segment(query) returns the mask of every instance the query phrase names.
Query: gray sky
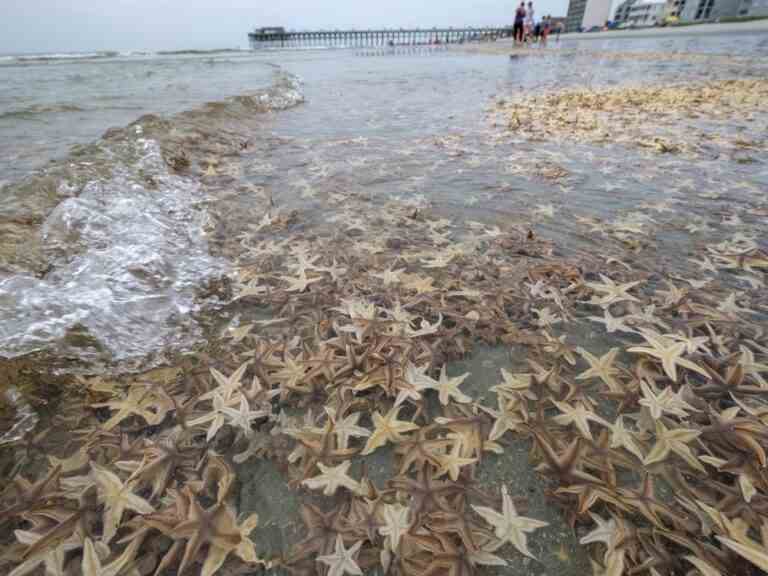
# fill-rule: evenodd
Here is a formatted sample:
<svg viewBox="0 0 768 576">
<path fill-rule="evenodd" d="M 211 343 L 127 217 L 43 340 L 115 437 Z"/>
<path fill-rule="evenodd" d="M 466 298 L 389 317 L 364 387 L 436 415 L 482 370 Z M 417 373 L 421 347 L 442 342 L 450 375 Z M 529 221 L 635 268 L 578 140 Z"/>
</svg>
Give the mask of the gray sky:
<svg viewBox="0 0 768 576">
<path fill-rule="evenodd" d="M 257 0 L 0 0 L 0 53 L 106 50 L 148 50 L 194 48 L 246 47 L 246 31 L 255 26 L 281 25 L 288 28 L 411 27 L 496 25 L 511 23 L 516 2 L 500 0 L 386 0 L 382 1 L 364 0 L 281 0 L 277 2 Z M 568 0 L 533 0 L 538 15 L 549 13 L 555 17 L 566 13 Z"/>
</svg>

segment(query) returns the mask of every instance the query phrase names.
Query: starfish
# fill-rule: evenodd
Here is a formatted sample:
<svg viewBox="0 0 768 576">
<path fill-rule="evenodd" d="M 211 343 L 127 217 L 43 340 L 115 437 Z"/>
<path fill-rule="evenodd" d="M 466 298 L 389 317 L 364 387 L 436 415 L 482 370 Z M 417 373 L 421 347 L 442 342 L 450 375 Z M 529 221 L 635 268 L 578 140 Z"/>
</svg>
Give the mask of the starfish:
<svg viewBox="0 0 768 576">
<path fill-rule="evenodd" d="M 744 376 L 751 376 L 759 385 L 762 389 L 768 389 L 768 382 L 762 377 L 761 373 L 768 372 L 768 364 L 756 363 L 753 351 L 745 346 L 741 345 L 740 350 L 741 354 L 738 363 L 742 368 Z"/>
<path fill-rule="evenodd" d="M 246 437 L 250 437 L 253 433 L 252 424 L 257 420 L 270 416 L 271 412 L 265 409 L 251 410 L 249 403 L 245 395 L 241 395 L 239 409 L 235 409 L 227 406 L 220 408 L 220 412 L 229 420 L 229 424 L 236 428 L 241 429 Z"/>
<path fill-rule="evenodd" d="M 216 393 L 227 403 L 237 391 L 238 393 L 242 386 L 242 378 L 251 362 L 250 360 L 245 362 L 239 367 L 228 377 L 225 376 L 215 368 L 210 369 L 211 374 L 218 385 L 218 387 L 206 393 L 199 397 L 199 401 L 211 400 Z"/>
<path fill-rule="evenodd" d="M 379 534 L 385 537 L 385 544 L 389 550 L 396 553 L 402 536 L 409 531 L 411 524 L 409 521 L 409 507 L 396 504 L 385 504 L 382 508 L 381 514 L 384 524 L 378 528 Z"/>
<path fill-rule="evenodd" d="M 289 286 L 284 289 L 288 292 L 302 292 L 306 291 L 309 285 L 315 282 L 321 281 L 323 277 L 319 277 L 308 279 L 305 272 L 302 271 L 298 277 L 280 276 L 280 279 L 288 283 Z"/>
<path fill-rule="evenodd" d="M 661 420 L 656 420 L 655 424 L 656 428 L 656 443 L 643 461 L 644 465 L 648 465 L 665 460 L 671 451 L 676 453 L 693 468 L 705 474 L 706 470 L 693 454 L 687 444 L 699 436 L 701 432 L 697 430 L 679 428 L 679 429 L 668 430 Z"/>
<path fill-rule="evenodd" d="M 439 381 L 435 381 L 424 376 L 422 382 L 424 388 L 437 390 L 440 403 L 444 406 L 448 405 L 452 398 L 459 403 L 468 403 L 472 401 L 472 398 L 462 393 L 458 387 L 469 375 L 469 372 L 457 377 L 447 378 L 446 365 L 443 365 L 440 372 Z"/>
<path fill-rule="evenodd" d="M 756 311 L 746 308 L 740 307 L 736 302 L 736 293 L 731 293 L 726 299 L 717 306 L 717 310 L 725 314 L 735 317 L 739 317 L 740 314 L 756 314 Z"/>
<path fill-rule="evenodd" d="M 644 378 L 640 383 L 640 385 L 643 396 L 639 401 L 639 404 L 648 408 L 651 416 L 655 420 L 660 419 L 663 413 L 666 412 L 684 418 L 688 417 L 687 411 L 696 411 L 696 409 L 683 400 L 680 396 L 681 390 L 677 394 L 669 387 L 665 388 L 661 393 L 658 392 L 652 382 L 647 382 Z"/>
<path fill-rule="evenodd" d="M 349 459 L 336 466 L 327 466 L 318 461 L 317 465 L 321 472 L 318 476 L 304 480 L 302 484 L 313 490 L 323 488 L 323 494 L 327 496 L 332 496 L 340 486 L 346 488 L 354 494 L 359 493 L 361 489 L 360 483 L 348 476 L 348 471 L 352 463 Z"/>
<path fill-rule="evenodd" d="M 493 442 L 499 439 L 508 431 L 515 432 L 526 420 L 526 414 L 514 410 L 521 407 L 520 396 L 505 399 L 502 395 L 497 396 L 498 411 L 482 406 L 481 409 L 489 414 L 494 420 L 494 424 L 488 436 L 488 440 Z"/>
<path fill-rule="evenodd" d="M 438 478 L 447 472 L 452 481 L 456 482 L 461 472 L 461 468 L 476 462 L 478 458 L 466 458 L 461 456 L 462 448 L 462 443 L 457 434 L 448 435 L 454 439 L 449 452 L 439 456 L 440 463 L 440 467 L 437 473 Z"/>
<path fill-rule="evenodd" d="M 527 546 L 527 538 L 526 534 L 548 525 L 548 523 L 535 519 L 519 516 L 516 511 L 513 500 L 509 495 L 506 486 L 502 486 L 502 514 L 489 507 L 477 506 L 471 506 L 489 525 L 493 526 L 495 535 L 500 541 L 512 543 L 517 550 L 526 556 L 534 558 Z"/>
<path fill-rule="evenodd" d="M 116 576 L 124 570 L 133 561 L 142 542 L 142 538 L 136 538 L 131 543 L 119 557 L 107 565 L 102 564 L 93 542 L 91 539 L 86 537 L 83 545 L 82 576 Z"/>
<path fill-rule="evenodd" d="M 554 404 L 562 414 L 554 417 L 552 420 L 558 424 L 563 426 L 567 426 L 573 424 L 586 439 L 593 440 L 589 425 L 590 420 L 605 426 L 610 426 L 607 422 L 599 416 L 592 412 L 585 409 L 584 405 L 578 402 L 575 407 L 563 402 L 553 401 Z"/>
<path fill-rule="evenodd" d="M 58 494 L 60 487 L 60 479 L 63 470 L 62 465 L 58 464 L 50 469 L 44 478 L 34 483 L 28 481 L 20 475 L 16 477 L 8 488 L 8 492 L 14 492 L 16 503 L 8 508 L 0 511 L 0 525 L 11 516 L 23 512 L 34 511 L 37 507 L 46 505 L 50 499 Z"/>
<path fill-rule="evenodd" d="M 660 359 L 664 370 L 667 375 L 673 382 L 677 382 L 677 364 L 710 379 L 709 373 L 692 362 L 682 357 L 687 345 L 683 342 L 675 342 L 668 338 L 645 329 L 642 334 L 651 347 L 646 347 L 640 346 L 629 348 L 627 352 L 645 354 Z"/>
<path fill-rule="evenodd" d="M 424 465 L 428 463 L 437 468 L 441 466 L 440 455 L 452 442 L 448 439 L 444 438 L 428 439 L 427 436 L 433 427 L 429 427 L 419 428 L 415 434 L 408 437 L 396 445 L 395 449 L 395 453 L 401 457 L 401 463 L 399 473 L 404 476 L 413 465 L 418 470 L 422 469 Z"/>
<path fill-rule="evenodd" d="M 418 295 L 425 294 L 436 291 L 437 288 L 433 286 L 434 279 L 431 277 L 421 277 L 414 275 L 409 275 L 403 284 L 404 287 L 409 290 L 415 290 Z"/>
<path fill-rule="evenodd" d="M 358 425 L 359 418 L 363 412 L 352 413 L 341 419 L 337 418 L 334 410 L 330 408 L 326 407 L 326 411 L 333 424 L 333 432 L 336 436 L 339 449 L 343 450 L 348 448 L 350 438 L 355 437 L 369 437 L 372 433 L 367 429 Z"/>
<path fill-rule="evenodd" d="M 219 430 L 225 424 L 225 414 L 223 410 L 228 406 L 217 392 L 213 397 L 213 408 L 210 412 L 188 422 L 187 425 L 193 427 L 202 424 L 210 423 L 206 436 L 206 441 L 209 442 L 213 439 Z"/>
<path fill-rule="evenodd" d="M 523 373 L 512 374 L 501 368 L 503 382 L 490 388 L 491 391 L 495 392 L 498 396 L 511 400 L 517 400 L 519 393 L 532 400 L 538 399 L 530 390 L 532 379 L 531 374 Z"/>
<path fill-rule="evenodd" d="M 637 331 L 625 323 L 626 316 L 621 316 L 617 317 L 612 315 L 610 309 L 606 308 L 603 312 L 603 317 L 597 316 L 587 316 L 587 319 L 605 325 L 605 331 L 612 335 L 615 332 L 624 332 L 633 333 Z"/>
<path fill-rule="evenodd" d="M 588 287 L 597 292 L 605 294 L 598 298 L 593 298 L 590 303 L 599 305 L 605 308 L 616 302 L 627 301 L 640 302 L 637 298 L 627 293 L 627 291 L 641 283 L 640 281 L 631 282 L 619 285 L 615 283 L 612 279 L 600 273 L 602 283 L 585 283 Z"/>
<path fill-rule="evenodd" d="M 600 378 L 608 387 L 611 392 L 622 392 L 622 387 L 614 377 L 621 372 L 613 366 L 616 357 L 619 351 L 619 348 L 612 348 L 604 355 L 598 358 L 583 348 L 579 347 L 576 351 L 589 363 L 590 368 L 576 377 L 577 380 L 582 380 L 594 378 Z"/>
<path fill-rule="evenodd" d="M 619 415 L 613 425 L 608 425 L 611 432 L 610 448 L 614 448 L 623 447 L 637 457 L 641 461 L 645 460 L 640 446 L 635 438 L 634 433 L 624 427 L 623 416 Z"/>
<path fill-rule="evenodd" d="M 596 477 L 579 469 L 578 466 L 581 453 L 581 443 L 583 439 L 577 435 L 562 454 L 558 454 L 549 437 L 545 433 L 532 429 L 533 436 L 541 451 L 544 461 L 536 467 L 537 471 L 549 473 L 555 475 L 559 483 L 567 485 L 572 484 L 594 483 L 601 484 L 600 480 Z"/>
<path fill-rule="evenodd" d="M 232 551 L 245 561 L 253 563 L 257 560 L 253 544 L 248 535 L 257 526 L 258 518 L 255 514 L 246 519 L 242 525 L 237 525 L 232 511 L 227 505 L 220 502 L 207 509 L 203 509 L 189 487 L 184 487 L 184 498 L 188 503 L 186 518 L 169 528 L 157 527 L 176 540 L 183 539 L 187 540 L 182 560 L 177 573 L 182 574 L 194 561 L 203 544 L 208 543 L 208 549 L 200 576 L 212 576 L 220 567 Z"/>
<path fill-rule="evenodd" d="M 367 442 L 365 447 L 361 454 L 366 455 L 371 453 L 379 447 L 384 445 L 388 442 L 398 443 L 404 440 L 404 433 L 418 429 L 418 426 L 412 422 L 397 420 L 401 407 L 397 406 L 391 409 L 384 417 L 377 411 L 373 413 L 374 430 Z"/>
<path fill-rule="evenodd" d="M 355 561 L 355 557 L 363 543 L 362 540 L 355 543 L 350 549 L 346 549 L 341 535 L 337 535 L 335 545 L 334 553 L 316 557 L 317 561 L 329 567 L 327 576 L 343 576 L 347 574 L 354 576 L 363 576 L 363 572 Z"/>
<path fill-rule="evenodd" d="M 144 499 L 134 494 L 130 484 L 123 484 L 119 477 L 110 471 L 94 463 L 91 463 L 92 474 L 99 491 L 99 499 L 104 502 L 103 539 L 106 544 L 115 536 L 121 521 L 123 514 L 126 509 L 132 510 L 141 514 L 148 514 L 154 512 L 154 508 Z"/>
<path fill-rule="evenodd" d="M 397 269 L 389 268 L 379 273 L 371 273 L 370 275 L 375 278 L 382 280 L 384 286 L 386 287 L 392 284 L 397 284 L 401 282 L 401 278 L 400 277 L 405 270 L 406 269 Z"/>
</svg>

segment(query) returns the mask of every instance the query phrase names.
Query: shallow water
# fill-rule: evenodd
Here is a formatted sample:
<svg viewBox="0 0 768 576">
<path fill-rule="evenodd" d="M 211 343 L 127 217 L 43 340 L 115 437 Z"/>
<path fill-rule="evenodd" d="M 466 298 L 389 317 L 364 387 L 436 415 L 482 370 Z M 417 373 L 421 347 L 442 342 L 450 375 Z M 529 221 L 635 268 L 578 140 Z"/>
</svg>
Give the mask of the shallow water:
<svg viewBox="0 0 768 576">
<path fill-rule="evenodd" d="M 696 130 L 713 137 L 690 154 L 663 154 L 626 144 L 590 144 L 567 138 L 521 138 L 495 122 L 489 111 L 500 98 L 565 88 L 728 79 L 766 75 L 761 61 L 747 57 L 765 51 L 764 37 L 711 37 L 599 43 L 562 44 L 570 49 L 548 55 L 475 54 L 442 48 L 169 56 L 107 57 L 91 61 L 35 61 L 7 65 L 30 91 L 37 75 L 65 78 L 67 67 L 109 76 L 103 66 L 153 72 L 116 77 L 113 88 L 63 92 L 86 112 L 61 107 L 39 94 L 29 99 L 38 107 L 5 116 L 17 136 L 16 162 L 0 167 L 0 174 L 13 182 L 1 190 L 0 233 L 6 237 L 0 264 L 0 356 L 38 354 L 62 372 L 133 372 L 170 361 L 175 352 L 218 346 L 219 336 L 244 325 L 264 339 L 298 334 L 269 330 L 270 311 L 257 300 L 233 300 L 248 278 L 264 276 L 270 290 L 288 280 L 287 264 L 302 257 L 356 267 L 349 275 L 370 289 L 369 271 L 425 263 L 416 248 L 430 245 L 433 257 L 440 240 L 418 238 L 427 228 L 419 213 L 445 216 L 451 222 L 435 225 L 450 246 L 467 240 L 479 273 L 494 273 L 495 257 L 507 267 L 498 276 L 463 278 L 461 266 L 431 270 L 443 287 L 482 284 L 485 296 L 508 290 L 516 302 L 514 329 L 539 334 L 539 342 L 489 348 L 481 345 L 446 368 L 450 376 L 470 372 L 463 389 L 486 408 L 495 405 L 489 388 L 499 382 L 499 371 L 531 372 L 529 359 L 543 354 L 580 367 L 584 361 L 566 358 L 580 345 L 597 355 L 640 340 L 637 334 L 608 334 L 595 320 L 603 311 L 583 299 L 557 309 L 547 295 L 536 294 L 531 269 L 541 254 L 523 252 L 519 269 L 508 244 L 489 245 L 500 236 L 551 240 L 554 254 L 579 267 L 579 276 L 595 282 L 598 270 L 641 283 L 632 293 L 661 308 L 670 277 L 682 287 L 709 278 L 688 257 L 700 258 L 716 242 L 766 247 L 766 110 L 727 125 L 704 118 L 687 119 L 677 136 L 687 138 Z M 507 435 L 502 454 L 485 456 L 477 476 L 485 487 L 508 486 L 528 500 L 527 514 L 550 523 L 530 540 L 537 562 L 516 558 L 505 574 L 585 574 L 589 562 L 576 534 L 546 496 L 547 484 L 529 462 L 531 440 Z M 240 513 L 259 512 L 262 521 L 255 535 L 260 554 L 277 558 L 302 536 L 297 517 L 299 501 L 308 501 L 273 460 L 252 458 L 237 466 L 234 496 Z M 747 312 L 756 325 L 767 320 L 763 272 L 733 268 L 691 294 L 715 307 L 733 292 L 755 310 Z M 99 429 L 104 424 L 98 398 L 122 398 L 96 379 L 77 383 L 83 396 L 61 411 L 79 425 L 81 416 Z M 319 292 L 285 295 L 285 301 L 300 308 L 297 325 L 312 324 L 311 305 L 358 293 L 334 278 Z M 18 406 L 14 429 L 0 428 L 0 443 L 15 443 L 39 421 L 24 397 L 14 389 L 0 391 Z M 364 459 L 369 475 L 381 487 L 396 471 L 390 449 Z M 71 454 L 35 437 L 6 458 L 12 460 L 24 450 L 38 460 Z M 200 353 L 205 378 L 210 364 L 230 375 L 243 358 Z M 226 427 L 207 447 L 232 457 L 234 429 Z M 177 372 L 138 377 L 132 390 L 153 383 L 172 388 Z M 134 114 L 118 108 L 86 111 L 111 90 Z M 626 56 L 629 51 L 678 54 L 668 59 Z M 139 420 L 138 438 L 164 434 Z M 607 419 L 615 415 L 601 398 L 594 411 Z M 38 410 L 48 396 L 24 389 Z M 727 135 L 755 141 L 754 146 L 734 147 Z M 549 305 L 556 316 L 540 342 Z M 51 426 L 51 415 L 41 411 L 39 430 Z M 619 302 L 613 313 L 639 312 Z M 45 118 L 38 131 L 28 116 Z M 315 345 L 299 339 L 287 348 Z M 622 365 L 636 360 L 623 353 Z M 707 52 L 729 57 L 701 58 Z M 400 238 L 413 244 L 398 249 Z M 3 461 L 0 470 L 18 467 Z"/>
<path fill-rule="evenodd" d="M 13 223 L 32 221 L 15 246 L 0 279 L 3 354 L 12 356 L 50 348 L 64 354 L 104 360 L 141 360 L 150 350 L 185 349 L 201 337 L 197 288 L 229 269 L 242 249 L 241 239 L 256 230 L 269 202 L 283 210 L 299 209 L 307 229 L 323 223 L 344 208 L 344 194 L 363 195 L 378 205 L 395 196 L 426 204 L 454 219 L 527 227 L 554 241 L 560 253 L 580 255 L 618 242 L 575 221 L 576 216 L 611 223 L 640 222 L 644 237 L 656 245 L 660 264 L 690 269 L 679 256 L 694 248 L 698 237 L 674 232 L 675 227 L 691 215 L 714 226 L 707 239 L 733 233 L 723 221 L 743 213 L 742 233 L 761 235 L 765 220 L 747 214 L 768 179 L 764 150 L 712 150 L 694 160 L 619 146 L 511 138 L 493 125 L 487 113 L 497 98 L 564 88 L 736 78 L 764 74 L 765 36 L 728 34 L 650 39 L 561 42 L 561 50 L 545 55 L 508 57 L 437 47 L 167 55 L 117 55 L 92 59 L 4 60 L 0 66 L 0 120 L 4 134 L 0 178 L 10 182 L 4 189 L 0 216 Z M 169 173 L 160 156 L 168 149 L 191 157 L 191 173 Z M 736 127 L 745 138 L 766 133 L 766 114 Z M 111 126 L 120 126 L 144 113 L 162 114 L 169 122 L 149 118 L 128 129 L 112 130 L 105 140 L 97 137 Z M 273 83 L 266 107 L 230 98 L 259 92 Z M 69 334 L 85 329 L 86 350 L 71 350 Z M 663 52 L 677 56 L 671 59 L 626 57 L 626 53 Z M 155 154 L 151 162 L 140 161 L 142 147 Z M 67 146 L 89 142 L 65 159 Z M 726 60 L 701 60 L 706 53 L 729 56 Z M 551 168 L 561 171 L 561 178 L 545 177 Z M 33 167 L 48 166 L 34 177 Z M 120 268 L 143 272 L 119 274 Z"/>
</svg>

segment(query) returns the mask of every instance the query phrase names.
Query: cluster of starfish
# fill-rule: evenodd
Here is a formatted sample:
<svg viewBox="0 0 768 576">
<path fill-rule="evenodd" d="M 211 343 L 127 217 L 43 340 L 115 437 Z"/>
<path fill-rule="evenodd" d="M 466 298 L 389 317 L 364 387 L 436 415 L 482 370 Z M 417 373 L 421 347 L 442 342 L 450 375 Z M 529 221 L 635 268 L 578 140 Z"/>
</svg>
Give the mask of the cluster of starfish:
<svg viewBox="0 0 768 576">
<path fill-rule="evenodd" d="M 729 133 L 731 120 L 738 122 L 741 115 L 749 116 L 766 111 L 763 102 L 768 91 L 768 81 L 761 79 L 733 79 L 654 85 L 561 89 L 532 95 L 524 94 L 497 102 L 490 116 L 494 124 L 503 128 L 516 137 L 556 137 L 601 144 L 620 144 L 630 147 L 638 146 L 660 153 L 682 153 L 694 158 L 710 154 L 714 144 L 726 151 L 736 149 L 765 150 L 765 140 L 759 135 L 754 138 Z M 706 115 L 706 122 L 702 122 L 702 115 Z"/>
<path fill-rule="evenodd" d="M 547 522 L 526 515 L 526 500 L 509 485 L 481 485 L 479 474 L 515 441 L 528 442 L 531 463 L 547 482 L 547 499 L 559 508 L 590 551 L 595 574 L 755 574 L 768 568 L 768 481 L 765 450 L 768 436 L 768 340 L 758 322 L 765 303 L 749 292 L 706 292 L 642 274 L 620 261 L 585 260 L 576 267 L 553 256 L 552 246 L 523 231 L 437 218 L 415 203 L 400 202 L 370 217 L 363 209 L 344 211 L 327 228 L 305 235 L 274 215 L 243 238 L 232 306 L 240 318 L 207 353 L 183 359 L 175 367 L 124 378 L 80 378 L 67 395 L 52 430 L 64 439 L 55 455 L 33 438 L 14 449 L 34 455 L 8 478 L 0 498 L 0 524 L 14 536 L 3 557 L 8 574 L 95 575 L 248 572 L 260 567 L 296 574 L 474 574 L 524 556 L 533 560 L 552 554 L 534 539 Z M 257 525 L 255 510 L 236 512 L 234 495 L 248 465 L 268 461 L 279 469 L 287 486 L 301 497 L 305 536 L 294 546 L 267 558 L 251 535 Z M 702 274 L 727 277 L 734 271 L 764 276 L 768 257 L 755 242 L 739 238 L 711 245 L 698 262 Z M 472 374 L 455 374 L 449 362 L 467 356 L 479 341 L 515 351 L 525 362 L 502 368 L 494 382 L 472 382 Z M 372 471 L 373 458 L 386 463 L 389 473 L 379 477 Z M 597 339 L 584 338 L 583 326 L 599 326 Z"/>
</svg>

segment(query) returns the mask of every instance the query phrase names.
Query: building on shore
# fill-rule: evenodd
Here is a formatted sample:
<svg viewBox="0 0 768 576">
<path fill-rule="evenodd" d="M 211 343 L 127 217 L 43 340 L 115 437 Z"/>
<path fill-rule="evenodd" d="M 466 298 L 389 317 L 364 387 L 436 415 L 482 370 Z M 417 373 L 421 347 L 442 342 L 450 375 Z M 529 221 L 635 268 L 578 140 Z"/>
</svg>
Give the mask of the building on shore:
<svg viewBox="0 0 768 576">
<path fill-rule="evenodd" d="M 684 7 L 680 12 L 679 18 L 683 22 L 691 22 L 712 20 L 720 18 L 739 16 L 743 0 L 687 0 Z"/>
<path fill-rule="evenodd" d="M 685 9 L 686 4 L 686 0 L 667 0 L 666 5 L 665 18 L 675 18 L 679 19 L 682 13 Z M 689 0 L 692 2 L 698 0 Z"/>
<path fill-rule="evenodd" d="M 753 17 L 768 16 L 768 0 L 742 0 L 739 12 L 739 16 L 746 16 Z"/>
<path fill-rule="evenodd" d="M 636 4 L 640 0 L 625 0 L 616 7 L 614 14 L 613 22 L 618 25 L 625 23 L 629 19 L 631 7 Z"/>
<path fill-rule="evenodd" d="M 610 0 L 570 0 L 566 19 L 565 32 L 577 32 L 581 30 L 588 30 L 596 26 L 603 27 L 609 19 L 612 1 Z"/>
<path fill-rule="evenodd" d="M 628 16 L 625 21 L 629 26 L 638 27 L 655 26 L 661 24 L 665 18 L 666 14 L 666 2 L 636 2 L 630 7 Z"/>
</svg>

